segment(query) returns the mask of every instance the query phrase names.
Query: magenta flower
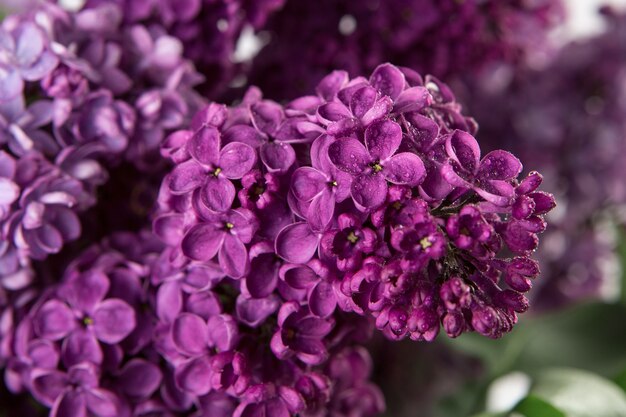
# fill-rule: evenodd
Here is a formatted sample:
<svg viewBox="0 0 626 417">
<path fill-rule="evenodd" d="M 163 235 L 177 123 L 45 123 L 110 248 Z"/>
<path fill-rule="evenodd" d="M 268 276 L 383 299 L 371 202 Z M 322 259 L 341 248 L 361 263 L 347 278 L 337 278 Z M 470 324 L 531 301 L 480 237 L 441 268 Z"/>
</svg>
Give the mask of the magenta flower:
<svg viewBox="0 0 626 417">
<path fill-rule="evenodd" d="M 245 274 L 249 266 L 248 251 L 245 245 L 251 241 L 258 226 L 254 217 L 243 209 L 239 209 L 208 216 L 205 222 L 199 223 L 187 231 L 181 243 L 182 252 L 191 259 L 202 261 L 207 261 L 217 255 L 221 266 L 225 273 L 234 278 L 239 278 Z"/>
<path fill-rule="evenodd" d="M 371 124 L 365 131 L 365 146 L 357 140 L 352 138 L 340 139 L 330 145 L 328 149 L 329 158 L 337 168 L 352 175 L 351 195 L 358 208 L 365 210 L 376 208 L 384 202 L 388 190 L 387 182 L 412 186 L 417 186 L 423 181 L 425 174 L 424 164 L 418 156 L 409 152 L 396 153 L 402 141 L 402 130 L 398 124 L 390 120 L 381 120 Z"/>
<path fill-rule="evenodd" d="M 83 362 L 71 366 L 67 372 L 40 370 L 33 375 L 33 393 L 37 399 L 45 405 L 51 407 L 50 415 L 56 417 L 77 417 L 84 416 L 90 413 L 99 417 L 104 417 L 114 415 L 124 415 L 127 405 L 114 393 L 109 390 L 100 387 L 100 377 L 98 369 L 93 363 Z"/>
<path fill-rule="evenodd" d="M 313 365 L 322 363 L 327 357 L 328 353 L 325 345 L 323 339 L 332 329 L 334 324 L 331 319 L 325 319 L 317 317 L 311 314 L 306 307 L 300 307 L 296 302 L 289 302 L 284 304 L 279 311 L 278 316 L 278 330 L 273 336 L 271 342 L 271 349 L 277 357 L 283 359 L 293 355 L 303 362 L 307 364 Z"/>
<path fill-rule="evenodd" d="M 248 145 L 238 142 L 231 142 L 221 148 L 221 133 L 213 126 L 204 126 L 192 136 L 187 144 L 188 151 L 193 159 L 179 165 L 170 173 L 169 188 L 175 194 L 182 194 L 191 192 L 200 187 L 200 200 L 207 209 L 217 212 L 226 212 L 232 205 L 236 192 L 230 179 L 239 179 L 252 169 L 256 161 L 255 151 Z"/>
<path fill-rule="evenodd" d="M 308 205 L 306 217 L 313 231 L 323 231 L 327 228 L 333 217 L 336 204 L 343 202 L 349 196 L 352 177 L 349 174 L 336 169 L 328 157 L 328 148 L 334 140 L 327 136 L 320 136 L 311 146 L 311 167 L 300 167 L 294 172 L 291 182 L 291 191 L 296 199 Z"/>
<path fill-rule="evenodd" d="M 465 132 L 457 130 L 446 139 L 445 149 L 451 161 L 443 167 L 442 173 L 445 179 L 453 186 L 472 189 L 487 201 L 499 206 L 506 206 L 511 204 L 515 191 L 511 181 L 517 177 L 522 169 L 522 165 L 518 159 L 508 152 L 500 150 L 489 152 L 481 161 L 480 156 L 480 148 L 475 138 Z"/>
<path fill-rule="evenodd" d="M 136 323 L 135 312 L 129 304 L 117 298 L 106 298 L 110 285 L 109 279 L 104 275 L 96 271 L 90 271 L 73 277 L 60 287 L 58 291 L 59 297 L 45 302 L 37 311 L 33 320 L 33 327 L 36 334 L 43 339 L 54 341 L 63 339 L 62 360 L 68 367 L 86 360 L 99 365 L 103 360 L 103 351 L 100 342 L 106 344 L 118 344 L 134 330 Z"/>
</svg>

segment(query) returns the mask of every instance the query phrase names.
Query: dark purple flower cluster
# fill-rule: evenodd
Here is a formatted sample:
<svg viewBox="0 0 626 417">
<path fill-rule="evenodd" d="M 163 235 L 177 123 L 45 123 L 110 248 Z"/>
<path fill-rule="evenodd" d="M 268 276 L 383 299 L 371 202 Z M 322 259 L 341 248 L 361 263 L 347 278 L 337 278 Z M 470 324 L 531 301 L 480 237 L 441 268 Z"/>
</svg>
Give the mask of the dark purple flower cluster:
<svg viewBox="0 0 626 417">
<path fill-rule="evenodd" d="M 351 312 L 375 319 L 376 327 L 391 339 L 434 340 L 441 326 L 451 338 L 470 330 L 495 338 L 510 330 L 528 304 L 524 294 L 540 271 L 530 256 L 546 226 L 542 216 L 555 206 L 552 195 L 537 190 L 543 179 L 536 171 L 519 180 L 522 164 L 506 151 L 493 151 L 481 157 L 473 121 L 462 116 L 449 88 L 431 76 L 423 79 L 415 72 L 384 63 L 375 69 L 370 78 L 350 78 L 344 71 L 335 71 L 322 80 L 316 89 L 317 95 L 301 97 L 284 106 L 262 98 L 255 88 L 249 91 L 240 105 L 230 108 L 212 103 L 194 117 L 190 130 L 178 131 L 167 139 L 162 151 L 177 165 L 163 182 L 154 230 L 170 247 L 169 259 L 173 265 L 201 265 L 222 271 L 236 291 L 240 320 L 248 326 L 257 326 L 278 309 L 277 329 L 270 343 L 276 357 L 316 365 L 327 361 L 329 337 L 336 315 Z M 208 324 L 186 317 L 200 331 Z M 190 341 L 179 340 L 180 349 Z"/>
<path fill-rule="evenodd" d="M 598 37 L 573 43 L 563 48 L 549 67 L 542 71 L 528 69 L 514 72 L 512 68 L 500 68 L 497 76 L 492 75 L 474 82 L 468 94 L 467 103 L 481 122 L 480 141 L 488 147 L 510 149 L 525 160 L 530 160 L 550 178 L 545 188 L 557 195 L 564 209 L 553 215 L 551 232 L 545 238 L 546 244 L 539 257 L 546 278 L 537 294 L 542 304 L 554 306 L 567 301 L 598 295 L 615 277 L 614 241 L 607 232 L 606 224 L 624 223 L 623 209 L 626 202 L 626 191 L 623 180 L 626 173 L 623 156 L 626 151 L 626 16 L 605 9 L 604 13 L 609 29 Z M 492 82 L 495 77 L 508 81 L 499 85 Z"/>
<path fill-rule="evenodd" d="M 522 1 L 518 0 L 384 0 L 325 0 L 313 2 L 293 0 L 286 2 L 285 7 L 269 19 L 266 29 L 272 38 L 254 61 L 250 80 L 276 99 L 291 99 L 309 92 L 325 74 L 337 68 L 347 70 L 351 76 L 369 73 L 381 62 L 389 61 L 448 80 L 455 76 L 478 72 L 494 63 L 504 62 L 513 63 L 541 58 L 550 50 L 547 40 L 547 31 L 563 20 L 564 12 L 561 0 Z"/>
<path fill-rule="evenodd" d="M 152 264 L 162 249 L 160 243 L 148 233 L 137 235 L 120 232 L 101 244 L 87 249 L 68 266 L 60 283 L 47 287 L 16 326 L 5 373 L 5 381 L 9 390 L 15 393 L 23 391 L 30 392 L 39 403 L 51 408 L 50 416 L 69 417 L 90 415 L 103 416 L 132 416 L 146 415 L 155 408 L 152 397 L 160 398 L 164 375 L 159 365 L 158 356 L 152 349 L 152 314 L 146 307 L 150 301 L 145 290 Z"/>
</svg>

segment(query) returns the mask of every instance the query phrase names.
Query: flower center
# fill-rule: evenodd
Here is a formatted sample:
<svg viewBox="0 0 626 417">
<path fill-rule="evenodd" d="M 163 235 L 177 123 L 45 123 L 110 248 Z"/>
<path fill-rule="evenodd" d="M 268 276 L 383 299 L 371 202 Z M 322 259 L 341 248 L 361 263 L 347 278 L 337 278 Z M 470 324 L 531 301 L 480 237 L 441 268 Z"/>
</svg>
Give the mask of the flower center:
<svg viewBox="0 0 626 417">
<path fill-rule="evenodd" d="M 212 173 L 212 175 L 216 177 L 221 173 L 222 169 L 219 167 L 217 167 Z"/>
<path fill-rule="evenodd" d="M 378 173 L 378 172 L 382 171 L 383 168 L 380 162 L 376 162 L 372 164 L 371 165 L 372 170 L 373 168 L 374 173 Z"/>
<path fill-rule="evenodd" d="M 329 185 L 332 187 L 337 187 L 338 185 L 337 181 L 333 180 L 334 181 L 329 181 L 328 184 Z"/>
<path fill-rule="evenodd" d="M 93 324 L 94 322 L 92 318 L 87 316 L 88 317 L 84 317 L 82 321 L 85 326 L 88 326 Z"/>
<path fill-rule="evenodd" d="M 290 328 L 291 329 L 286 329 L 285 336 L 286 339 L 289 340 L 293 340 L 295 339 L 296 333 L 294 330 Z"/>
<path fill-rule="evenodd" d="M 423 250 L 425 250 L 432 246 L 432 243 L 428 237 L 425 237 L 421 239 L 419 243 Z"/>
<path fill-rule="evenodd" d="M 266 190 L 265 186 L 259 184 L 255 184 L 255 185 L 252 190 L 255 195 L 258 196 L 262 195 L 265 191 Z"/>
<path fill-rule="evenodd" d="M 225 223 L 225 228 L 228 230 L 232 230 L 234 228 L 234 224 L 230 222 L 226 222 L 228 223 Z"/>
<path fill-rule="evenodd" d="M 350 243 L 355 244 L 359 239 L 359 237 L 352 231 L 351 231 L 346 238 Z"/>
</svg>

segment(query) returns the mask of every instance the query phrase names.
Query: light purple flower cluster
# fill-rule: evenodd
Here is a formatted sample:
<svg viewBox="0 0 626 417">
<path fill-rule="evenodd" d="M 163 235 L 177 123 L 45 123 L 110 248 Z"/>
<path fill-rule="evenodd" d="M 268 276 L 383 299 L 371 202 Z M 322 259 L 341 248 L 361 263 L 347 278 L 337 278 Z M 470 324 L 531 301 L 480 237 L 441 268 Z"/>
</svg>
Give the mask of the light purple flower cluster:
<svg viewBox="0 0 626 417">
<path fill-rule="evenodd" d="M 448 80 L 455 76 L 474 74 L 496 63 L 511 63 L 541 59 L 550 49 L 547 32 L 563 20 L 564 12 L 561 0 L 522 1 L 518 0 L 463 0 L 325 0 L 313 2 L 289 0 L 283 9 L 270 18 L 266 29 L 272 39 L 254 61 L 250 77 L 252 82 L 277 99 L 291 99 L 309 92 L 326 73 L 336 69 L 344 69 L 352 76 L 368 73 L 381 62 L 389 61 Z"/>
<path fill-rule="evenodd" d="M 168 256 L 172 266 L 220 271 L 228 278 L 217 280 L 236 294 L 237 320 L 212 324 L 213 319 L 186 313 L 171 315 L 173 346 L 167 356 L 183 355 L 184 363 L 206 362 L 206 351 L 225 338 L 210 336 L 218 329 L 230 328 L 233 335 L 243 326 L 257 328 L 278 312 L 270 345 L 275 358 L 313 365 L 325 363 L 336 317 L 349 313 L 375 319 L 376 327 L 391 339 L 434 340 L 442 327 L 451 338 L 472 330 L 493 338 L 508 332 L 528 305 L 525 295 L 540 270 L 529 255 L 538 246 L 538 234 L 546 230 L 543 216 L 555 206 L 552 195 L 537 190 L 543 179 L 536 171 L 519 180 L 522 164 L 506 151 L 493 151 L 481 157 L 473 120 L 463 117 L 448 87 L 430 76 L 425 79 L 410 70 L 383 63 L 367 78 L 350 79 L 344 71 L 331 72 L 317 87 L 315 96 L 305 96 L 282 106 L 262 98 L 256 89 L 249 90 L 240 105 L 229 108 L 213 103 L 195 116 L 190 129 L 169 136 L 162 150 L 176 165 L 163 182 L 154 229 L 170 248 Z M 192 335 L 208 332 L 207 340 L 194 343 Z M 202 285 L 216 286 L 214 279 L 204 278 Z M 196 372 L 181 369 L 182 376 Z"/>
<path fill-rule="evenodd" d="M 190 62 L 183 59 L 181 41 L 167 35 L 157 26 L 123 26 L 121 11 L 112 4 L 77 13 L 68 13 L 51 4 L 43 3 L 4 18 L 0 30 L 0 363 L 9 357 L 13 331 L 29 304 L 45 286 L 57 281 L 48 271 L 49 266 L 39 268 L 36 264 L 53 254 L 60 253 L 67 243 L 82 237 L 85 242 L 94 242 L 92 230 L 81 231 L 82 213 L 98 202 L 98 187 L 107 181 L 118 165 L 126 160 L 140 171 L 157 171 L 165 166 L 158 153 L 161 139 L 174 129 L 180 128 L 203 101 L 191 90 L 201 79 Z M 121 214 L 125 211 L 121 205 L 114 209 Z M 101 217 L 96 223 L 105 223 Z"/>
<path fill-rule="evenodd" d="M 544 306 L 554 306 L 578 299 L 598 296 L 615 277 L 615 242 L 606 231 L 606 224 L 624 224 L 624 207 L 626 203 L 626 192 L 623 179 L 626 174 L 623 157 L 626 150 L 626 103 L 624 99 L 626 75 L 626 16 L 605 8 L 604 15 L 608 28 L 607 32 L 588 40 L 575 42 L 563 48 L 553 62 L 543 71 L 528 69 L 513 71 L 512 67 L 497 70 L 509 81 L 498 86 L 491 82 L 493 75 L 472 83 L 466 102 L 481 122 L 480 141 L 490 148 L 502 147 L 511 150 L 526 160 L 531 160 L 550 178 L 545 187 L 558 196 L 564 207 L 551 221 L 554 226 L 545 238 L 546 244 L 539 256 L 545 278 L 535 294 Z"/>
<path fill-rule="evenodd" d="M 162 137 L 186 122 L 188 114 L 202 102 L 193 92 L 192 86 L 200 80 L 192 65 L 181 57 L 182 44 L 155 27 L 121 26 L 121 12 L 116 6 L 108 5 L 70 15 L 52 4 L 43 4 L 22 13 L 8 16 L 2 23 L 0 65 L 0 230 L 2 237 L 0 248 L 0 268 L 3 278 L 28 265 L 31 259 L 40 260 L 60 251 L 64 244 L 79 237 L 81 230 L 77 214 L 96 202 L 96 187 L 108 179 L 107 169 L 127 159 L 143 169 L 151 165 L 150 159 L 157 155 Z"/>
<path fill-rule="evenodd" d="M 212 97 L 226 90 L 229 83 L 240 71 L 233 59 L 234 53 L 243 30 L 249 27 L 255 30 L 261 30 L 269 16 L 283 5 L 285 0 L 103 0 L 86 0 L 85 9 L 108 4 L 117 4 L 121 9 L 127 25 L 140 24 L 150 27 L 155 24 L 164 28 L 169 35 L 174 37 L 185 45 L 184 56 L 193 61 L 201 73 L 206 76 L 205 82 L 202 86 L 202 91 Z"/>
</svg>

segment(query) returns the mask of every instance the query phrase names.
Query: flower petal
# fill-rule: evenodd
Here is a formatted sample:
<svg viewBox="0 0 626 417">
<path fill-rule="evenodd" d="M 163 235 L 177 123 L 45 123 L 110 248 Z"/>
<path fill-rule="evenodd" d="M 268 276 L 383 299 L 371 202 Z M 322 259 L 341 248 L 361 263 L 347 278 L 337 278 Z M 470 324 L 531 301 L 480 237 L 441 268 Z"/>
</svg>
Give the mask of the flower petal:
<svg viewBox="0 0 626 417">
<path fill-rule="evenodd" d="M 198 224 L 190 229 L 186 234 L 181 243 L 181 247 L 183 254 L 191 259 L 201 261 L 207 261 L 214 257 L 217 253 L 222 244 L 225 234 L 225 232 L 216 228 L 214 224 Z"/>
<path fill-rule="evenodd" d="M 247 325 L 254 328 L 266 320 L 266 318 L 277 310 L 280 304 L 278 297 L 274 295 L 261 299 L 252 299 L 246 298 L 242 295 L 239 295 L 236 302 L 236 311 L 238 320 Z"/>
<path fill-rule="evenodd" d="M 370 174 L 366 174 L 356 177 L 353 181 L 351 187 L 351 194 L 355 202 L 361 207 L 365 209 L 372 209 L 377 207 L 384 203 L 387 193 L 387 184 L 383 176 L 379 174 L 372 175 Z"/>
<path fill-rule="evenodd" d="M 291 190 L 293 194 L 298 200 L 306 202 L 310 201 L 324 189 L 326 180 L 326 176 L 318 170 L 311 167 L 300 167 L 293 173 L 291 183 Z"/>
<path fill-rule="evenodd" d="M 379 161 L 388 159 L 396 152 L 400 145 L 402 140 L 402 128 L 396 123 L 388 119 L 386 120 L 378 120 L 369 125 L 365 132 L 365 143 L 371 158 L 375 159 Z"/>
<path fill-rule="evenodd" d="M 252 147 L 243 143 L 234 142 L 226 145 L 222 150 L 220 154 L 220 159 L 219 163 L 224 175 L 230 179 L 239 179 L 253 168 L 256 161 L 256 153 Z"/>
<path fill-rule="evenodd" d="M 276 103 L 267 100 L 255 103 L 250 108 L 250 112 L 253 124 L 259 131 L 272 136 L 276 131 L 283 117 L 282 107 Z"/>
<path fill-rule="evenodd" d="M 425 176 L 426 172 L 423 162 L 418 156 L 412 153 L 405 152 L 394 155 L 384 166 L 383 173 L 387 180 L 395 184 L 405 184 L 411 186 L 416 186 L 422 183 Z"/>
<path fill-rule="evenodd" d="M 192 191 L 203 184 L 206 176 L 204 168 L 198 164 L 195 160 L 190 160 L 176 166 L 169 175 L 167 180 L 170 191 L 175 194 L 183 194 Z"/>
<path fill-rule="evenodd" d="M 334 311 L 337 305 L 337 299 L 332 285 L 325 281 L 321 281 L 314 288 L 309 295 L 308 302 L 311 313 L 319 317 L 329 317 Z"/>
<path fill-rule="evenodd" d="M 87 417 L 86 401 L 83 394 L 74 390 L 69 390 L 63 395 L 59 397 L 50 411 L 50 417 Z"/>
<path fill-rule="evenodd" d="M 371 158 L 367 150 L 363 144 L 357 140 L 352 138 L 345 138 L 336 141 L 331 144 L 328 149 L 328 154 L 331 161 L 340 170 L 356 175 L 362 173 L 371 161 Z"/>
<path fill-rule="evenodd" d="M 76 327 L 73 311 L 64 303 L 58 300 L 50 300 L 44 304 L 37 312 L 33 321 L 33 325 L 35 332 L 38 336 L 48 340 L 58 340 L 63 338 Z"/>
<path fill-rule="evenodd" d="M 482 179 L 497 180 L 510 180 L 516 178 L 522 170 L 522 164 L 515 156 L 508 152 L 501 150 L 496 150 L 488 153 L 481 161 L 477 176 Z"/>
<path fill-rule="evenodd" d="M 284 172 L 288 170 L 295 161 L 295 152 L 292 146 L 286 143 L 272 142 L 263 144 L 260 150 L 261 159 L 270 172 Z"/>
<path fill-rule="evenodd" d="M 378 91 L 374 88 L 369 86 L 365 86 L 355 91 L 350 101 L 350 108 L 353 114 L 359 119 L 363 117 L 374 105 L 378 97 Z"/>
<path fill-rule="evenodd" d="M 308 224 L 304 222 L 299 222 L 287 226 L 280 231 L 276 239 L 275 248 L 277 254 L 284 259 L 289 262 L 297 264 L 301 264 L 305 263 L 311 259 L 317 250 L 319 239 L 311 230 Z"/>
<path fill-rule="evenodd" d="M 214 126 L 205 125 L 196 132 L 193 135 L 187 143 L 187 149 L 190 155 L 199 163 L 205 165 L 218 165 L 220 156 L 220 133 Z"/>
<path fill-rule="evenodd" d="M 432 97 L 429 92 L 425 87 L 417 86 L 419 87 L 412 87 L 403 91 L 400 94 L 395 101 L 393 109 L 393 113 L 398 113 L 417 112 L 432 103 Z"/>
<path fill-rule="evenodd" d="M 90 362 L 96 364 L 101 364 L 103 360 L 103 354 L 102 349 L 91 329 L 75 329 L 64 342 L 62 346 L 62 360 L 64 364 L 68 368 L 81 362 Z"/>
<path fill-rule="evenodd" d="M 225 273 L 232 278 L 240 278 L 246 273 L 249 263 L 247 253 L 247 249 L 240 239 L 227 233 L 223 239 L 223 244 L 218 253 L 218 257 L 220 265 Z"/>
<path fill-rule="evenodd" d="M 400 95 L 405 86 L 405 78 L 402 72 L 396 67 L 388 63 L 386 63 L 378 66 L 373 72 L 370 77 L 370 84 L 384 95 L 388 96 L 394 100 Z"/>
<path fill-rule="evenodd" d="M 335 197 L 329 189 L 324 189 L 321 193 L 312 200 L 308 210 L 307 217 L 308 222 L 312 230 L 316 232 L 325 231 L 332 220 L 335 206 Z"/>
<path fill-rule="evenodd" d="M 163 377 L 159 367 L 152 363 L 140 358 L 136 358 L 129 361 L 120 372 L 116 385 L 120 389 L 127 395 L 138 398 L 148 398 L 159 388 Z"/>
<path fill-rule="evenodd" d="M 182 353 L 189 356 L 201 355 L 207 348 L 207 326 L 204 320 L 200 317 L 196 315 L 188 313 L 181 313 L 176 319 L 172 325 L 172 340 L 177 350 Z"/>
<path fill-rule="evenodd" d="M 175 374 L 175 379 L 177 384 L 182 390 L 199 396 L 207 394 L 211 389 L 211 364 L 208 356 L 202 356 L 181 364 L 176 367 Z"/>
<path fill-rule="evenodd" d="M 342 70 L 335 70 L 330 73 L 323 78 L 319 83 L 316 88 L 316 93 L 326 101 L 332 100 L 340 89 L 349 81 L 349 77 L 347 72 Z"/>
<path fill-rule="evenodd" d="M 104 299 L 110 287 L 110 283 L 108 278 L 103 272 L 96 270 L 92 270 L 81 274 L 70 280 L 60 289 L 60 293 L 74 308 L 84 312 L 91 312 L 98 302 Z"/>
<path fill-rule="evenodd" d="M 264 298 L 270 295 L 276 287 L 278 279 L 278 270 L 280 266 L 280 262 L 277 261 L 276 256 L 273 252 L 258 255 L 252 259 L 251 264 L 250 272 L 245 280 L 246 288 L 251 296 L 254 298 Z"/>
<path fill-rule="evenodd" d="M 96 388 L 85 392 L 86 405 L 88 410 L 96 416 L 101 417 L 118 417 L 122 409 L 122 406 L 120 398 L 112 392 L 101 388 Z"/>
<path fill-rule="evenodd" d="M 130 305 L 120 299 L 107 299 L 99 304 L 95 311 L 93 316 L 94 326 L 94 330 L 97 338 L 102 342 L 111 344 L 118 343 L 128 336 L 134 329 L 136 325 L 136 321 L 135 312 Z"/>
<path fill-rule="evenodd" d="M 468 133 L 460 130 L 456 130 L 447 138 L 445 146 L 448 156 L 463 169 L 471 174 L 475 174 L 479 168 L 480 148 L 475 138 Z"/>
<path fill-rule="evenodd" d="M 200 199 L 207 209 L 216 212 L 224 212 L 231 208 L 236 194 L 235 188 L 230 180 L 220 177 L 210 176 L 200 191 Z"/>
</svg>

